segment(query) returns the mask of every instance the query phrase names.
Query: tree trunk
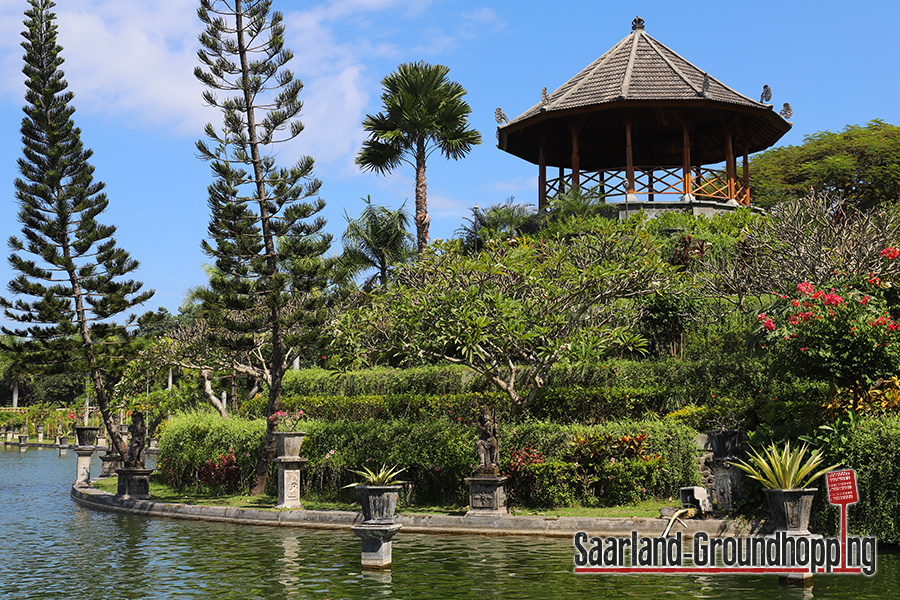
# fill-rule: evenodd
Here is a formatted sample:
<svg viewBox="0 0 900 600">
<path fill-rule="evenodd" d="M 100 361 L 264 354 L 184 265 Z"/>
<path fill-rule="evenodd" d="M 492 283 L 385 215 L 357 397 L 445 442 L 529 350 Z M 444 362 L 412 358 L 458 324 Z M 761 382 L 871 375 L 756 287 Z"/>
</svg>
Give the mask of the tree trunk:
<svg viewBox="0 0 900 600">
<path fill-rule="evenodd" d="M 18 405 L 19 389 L 18 382 L 14 380 L 12 388 L 12 407 L 17 409 Z"/>
<path fill-rule="evenodd" d="M 417 247 L 419 255 L 423 252 L 428 243 L 430 219 L 428 215 L 427 206 L 426 165 L 426 152 L 424 139 L 420 139 L 417 145 L 416 158 L 415 199 L 415 221 L 417 232 Z"/>
</svg>

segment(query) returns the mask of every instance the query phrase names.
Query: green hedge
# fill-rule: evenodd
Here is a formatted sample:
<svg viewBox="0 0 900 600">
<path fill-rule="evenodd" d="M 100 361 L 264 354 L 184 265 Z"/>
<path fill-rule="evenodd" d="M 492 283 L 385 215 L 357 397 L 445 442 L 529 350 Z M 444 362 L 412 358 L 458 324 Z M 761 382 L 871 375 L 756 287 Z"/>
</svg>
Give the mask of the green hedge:
<svg viewBox="0 0 900 600">
<path fill-rule="evenodd" d="M 587 423 L 660 416 L 685 410 L 690 414 L 681 421 L 700 430 L 708 429 L 717 417 L 733 413 L 743 420 L 745 429 L 755 429 L 761 425 L 783 421 L 783 415 L 794 421 L 808 421 L 812 429 L 819 424 L 819 405 L 828 392 L 826 385 L 794 379 L 772 378 L 766 363 L 745 354 L 737 357 L 711 357 L 693 361 L 668 358 L 639 361 L 616 359 L 599 364 L 584 372 L 561 365 L 554 368 L 536 405 L 521 415 L 522 420 L 529 419 Z M 290 371 L 286 376 L 283 397 L 283 410 L 303 410 L 314 419 L 425 418 L 446 417 L 454 421 L 473 422 L 481 405 L 487 403 L 496 408 L 503 422 L 509 422 L 509 398 L 469 370 L 454 366 L 431 366 L 404 370 L 384 368 L 335 374 L 321 369 Z M 258 418 L 265 413 L 266 397 L 262 394 L 242 405 L 242 413 Z M 701 412 L 690 407 L 704 407 Z"/>
<path fill-rule="evenodd" d="M 655 497 L 670 497 L 678 494 L 678 488 L 699 483 L 697 452 L 694 442 L 696 430 L 676 422 L 655 420 L 622 420 L 589 426 L 576 424 L 564 425 L 548 422 L 530 422 L 511 426 L 501 432 L 501 456 L 507 462 L 513 451 L 531 447 L 543 456 L 547 464 L 557 465 L 553 467 L 534 465 L 525 468 L 524 478 L 514 495 L 517 501 L 526 506 L 546 506 L 553 498 L 560 499 L 568 498 L 583 504 L 613 504 L 630 503 L 642 498 Z M 614 436 L 637 435 L 646 432 L 645 453 L 660 455 L 661 462 L 660 468 L 642 469 L 643 465 L 624 462 L 609 466 L 604 474 L 611 481 L 598 496 L 579 477 L 579 472 L 573 463 L 571 440 L 577 435 Z"/>
<path fill-rule="evenodd" d="M 860 426 L 851 436 L 846 464 L 856 470 L 860 501 L 848 508 L 848 519 L 851 530 L 858 535 L 875 535 L 881 543 L 900 543 L 900 460 L 900 415 L 866 418 L 861 421 Z M 819 488 L 824 493 L 824 485 L 820 484 Z"/>
<path fill-rule="evenodd" d="M 222 418 L 211 412 L 190 412 L 175 415 L 167 421 L 159 440 L 157 464 L 167 483 L 176 488 L 203 488 L 212 493 L 235 491 L 247 488 L 254 471 L 265 436 L 265 420 L 249 420 L 237 417 Z"/>
<path fill-rule="evenodd" d="M 282 396 L 356 396 L 402 394 L 441 395 L 489 391 L 493 390 L 493 384 L 468 368 L 452 365 L 437 365 L 402 369 L 382 368 L 354 371 L 338 372 L 322 369 L 290 370 L 284 374 Z"/>
</svg>

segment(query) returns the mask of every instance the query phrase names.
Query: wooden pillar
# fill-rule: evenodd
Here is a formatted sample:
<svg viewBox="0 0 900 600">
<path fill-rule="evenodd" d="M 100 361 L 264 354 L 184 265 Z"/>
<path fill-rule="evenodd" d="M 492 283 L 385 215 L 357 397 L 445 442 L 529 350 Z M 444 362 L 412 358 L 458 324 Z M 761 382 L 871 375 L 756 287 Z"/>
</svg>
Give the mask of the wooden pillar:
<svg viewBox="0 0 900 600">
<path fill-rule="evenodd" d="M 748 142 L 745 135 L 744 139 L 743 150 L 743 177 L 744 193 L 741 202 L 744 206 L 750 206 L 750 186 L 749 171 Z"/>
<path fill-rule="evenodd" d="M 572 156 L 571 160 L 572 168 L 572 188 L 580 188 L 580 164 L 579 141 L 578 136 L 580 127 L 577 123 L 571 122 L 569 123 L 572 134 Z"/>
<path fill-rule="evenodd" d="M 654 173 L 653 167 L 647 171 L 648 181 L 648 201 L 654 201 L 654 184 L 655 182 L 653 173 Z"/>
<path fill-rule="evenodd" d="M 691 157 L 690 147 L 689 126 L 689 120 L 685 119 L 683 126 L 683 194 L 686 196 L 692 195 Z"/>
<path fill-rule="evenodd" d="M 625 122 L 626 144 L 626 194 L 635 194 L 635 179 L 633 159 L 632 136 L 631 117 L 626 117 Z"/>
<path fill-rule="evenodd" d="M 560 166 L 559 169 L 559 194 L 562 194 L 566 192 L 564 180 L 564 167 Z"/>
<path fill-rule="evenodd" d="M 545 140 L 545 136 L 542 130 L 539 143 L 539 187 L 538 210 L 544 209 L 547 203 L 547 184 L 546 163 Z"/>
<path fill-rule="evenodd" d="M 726 141 L 726 165 L 727 187 L 727 193 L 728 199 L 735 199 L 735 184 L 736 168 L 733 144 L 732 126 L 729 122 L 725 127 Z"/>
</svg>

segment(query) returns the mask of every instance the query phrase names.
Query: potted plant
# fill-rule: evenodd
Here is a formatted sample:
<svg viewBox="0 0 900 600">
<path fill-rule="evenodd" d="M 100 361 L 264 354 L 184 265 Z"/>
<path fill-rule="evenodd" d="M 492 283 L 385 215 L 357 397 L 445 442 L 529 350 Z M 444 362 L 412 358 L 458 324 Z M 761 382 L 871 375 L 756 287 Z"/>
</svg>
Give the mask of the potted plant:
<svg viewBox="0 0 900 600">
<path fill-rule="evenodd" d="M 277 457 L 299 457 L 300 451 L 306 432 L 296 430 L 298 424 L 305 416 L 305 412 L 301 410 L 292 414 L 281 411 L 279 411 L 270 416 L 269 419 L 277 430 L 280 425 L 284 427 L 284 431 L 275 431 L 274 434 L 276 444 Z"/>
<path fill-rule="evenodd" d="M 824 460 L 823 452 L 820 448 L 814 451 L 806 458 L 808 448 L 806 444 L 792 450 L 788 441 L 781 450 L 774 442 L 761 452 L 752 449 L 747 462 L 736 460 L 731 463 L 746 473 L 751 478 L 761 482 L 767 497 L 773 523 L 776 531 L 783 531 L 789 535 L 809 535 L 808 527 L 813 498 L 817 489 L 807 487 L 814 481 L 827 472 L 838 466 L 837 464 L 815 471 Z"/>
<path fill-rule="evenodd" d="M 406 469 L 397 469 L 396 466 L 389 468 L 383 464 L 380 470 L 376 472 L 364 467 L 362 471 L 350 470 L 363 477 L 364 483 L 349 484 L 344 488 L 355 487 L 358 493 L 364 519 L 362 524 L 389 524 L 393 523 L 394 514 L 402 485 L 405 481 L 396 480 L 396 476 Z"/>
</svg>

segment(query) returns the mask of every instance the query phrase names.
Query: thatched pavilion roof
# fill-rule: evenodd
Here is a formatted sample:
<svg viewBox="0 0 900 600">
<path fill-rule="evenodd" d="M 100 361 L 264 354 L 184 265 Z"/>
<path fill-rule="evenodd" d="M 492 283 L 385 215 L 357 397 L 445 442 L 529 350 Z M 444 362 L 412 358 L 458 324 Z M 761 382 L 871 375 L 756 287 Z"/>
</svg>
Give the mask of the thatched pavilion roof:
<svg viewBox="0 0 900 600">
<path fill-rule="evenodd" d="M 682 163 L 683 121 L 689 120 L 692 145 L 697 144 L 698 158 L 705 165 L 725 160 L 725 123 L 733 125 L 736 138 L 746 141 L 750 153 L 769 148 L 790 129 L 791 125 L 768 105 L 740 94 L 647 34 L 640 19 L 635 19 L 631 33 L 575 76 L 522 114 L 498 128 L 500 148 L 535 164 L 539 161 L 539 137 L 544 134 L 547 165 L 571 167 L 571 125 L 578 123 L 582 170 L 599 170 L 622 167 L 625 163 L 623 118 L 632 119 L 635 165 L 674 166 Z"/>
</svg>

